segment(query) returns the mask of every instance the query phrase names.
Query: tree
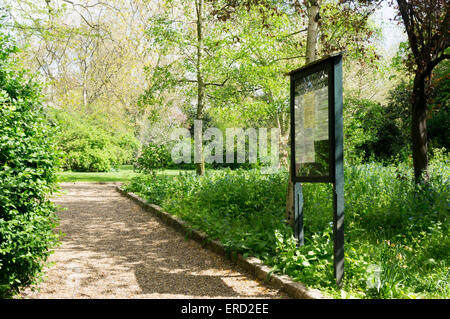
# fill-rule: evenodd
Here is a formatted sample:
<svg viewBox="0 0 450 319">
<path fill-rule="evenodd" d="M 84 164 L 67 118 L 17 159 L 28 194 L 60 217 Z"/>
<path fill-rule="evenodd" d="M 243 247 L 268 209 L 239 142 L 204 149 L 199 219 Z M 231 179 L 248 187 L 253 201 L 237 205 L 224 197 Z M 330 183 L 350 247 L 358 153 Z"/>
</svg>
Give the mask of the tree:
<svg viewBox="0 0 450 319">
<path fill-rule="evenodd" d="M 320 16 L 319 12 L 322 1 L 320 0 L 307 0 L 305 1 L 307 8 L 308 23 L 307 34 L 306 53 L 305 64 L 308 64 L 316 60 L 317 43 L 318 39 L 319 25 Z"/>
<path fill-rule="evenodd" d="M 164 96 L 176 91 L 186 115 L 194 113 L 194 120 L 204 121 L 206 109 L 211 106 L 210 97 L 210 92 L 225 85 L 229 79 L 229 70 L 236 61 L 232 58 L 223 53 L 225 49 L 232 44 L 232 39 L 226 35 L 222 36 L 221 23 L 206 15 L 208 4 L 202 0 L 184 1 L 163 1 L 165 10 L 151 18 L 147 33 L 152 49 L 159 52 L 159 57 L 155 67 L 150 68 L 149 87 L 145 93 L 147 100 L 164 108 Z M 195 147 L 196 161 L 196 171 L 198 175 L 203 175 L 205 170 L 202 143 L 196 143 Z M 202 128 L 195 133 L 202 135 Z M 196 112 L 189 112 L 193 107 Z"/>
<path fill-rule="evenodd" d="M 214 13 L 221 21 L 231 19 L 240 9 L 264 11 L 260 8 L 264 6 L 266 12 L 261 14 L 268 16 L 275 15 L 287 15 L 291 17 L 291 24 L 301 28 L 294 29 L 288 34 L 284 35 L 286 39 L 297 40 L 297 46 L 292 45 L 290 54 L 286 57 L 296 57 L 296 68 L 300 64 L 313 62 L 319 56 L 344 49 L 348 50 L 348 56 L 354 59 L 366 59 L 369 55 L 373 61 L 376 57 L 370 44 L 370 40 L 374 33 L 372 28 L 368 22 L 368 17 L 377 6 L 363 1 L 356 6 L 359 11 L 355 11 L 355 5 L 344 4 L 345 0 L 340 5 L 334 1 L 322 0 L 307 0 L 303 1 L 297 0 L 290 1 L 246 0 L 237 1 L 232 0 L 212 1 L 214 5 L 213 15 Z M 286 210 L 286 219 L 288 224 L 293 225 L 294 221 L 293 192 L 293 186 L 289 178 L 287 193 Z M 262 23 L 262 27 L 269 27 L 270 20 Z M 285 132 L 289 133 L 289 120 Z M 288 140 L 286 136 L 284 145 L 288 146 Z M 347 48 L 348 43 L 353 44 Z"/>
<path fill-rule="evenodd" d="M 301 44 L 302 34 L 292 34 L 303 27 L 302 21 L 287 14 L 277 13 L 269 8 L 260 7 L 255 10 L 239 7 L 226 22 L 222 22 L 227 35 L 234 39 L 236 44 L 227 49 L 227 55 L 233 56 L 236 63 L 229 70 L 229 79 L 224 86 L 212 92 L 212 102 L 214 106 L 214 113 L 223 118 L 229 118 L 239 125 L 247 127 L 279 128 L 280 162 L 286 166 L 288 162 L 287 144 L 289 133 L 289 82 L 285 74 L 303 62 L 305 55 L 304 48 Z"/>
<path fill-rule="evenodd" d="M 319 28 L 319 21 L 320 17 L 319 12 L 320 10 L 321 0 L 308 0 L 304 2 L 307 4 L 308 21 L 307 36 L 306 53 L 305 64 L 308 64 L 316 60 L 317 45 Z M 288 224 L 294 227 L 295 218 L 294 195 L 294 186 L 292 182 L 292 177 L 294 173 L 293 168 L 289 160 L 289 176 L 287 193 L 286 204 L 286 219 Z M 289 138 L 293 138 L 292 136 Z"/>
<path fill-rule="evenodd" d="M 443 60 L 450 58 L 450 54 L 447 51 L 450 45 L 450 1 L 446 0 L 397 0 L 398 9 L 407 34 L 410 48 L 410 54 L 407 61 L 408 65 L 414 74 L 413 88 L 411 100 L 411 131 L 413 158 L 415 181 L 418 182 L 428 179 L 427 130 L 427 98 L 433 69 Z"/>
<path fill-rule="evenodd" d="M 306 9 L 308 22 L 305 65 L 317 60 L 318 47 L 320 43 L 322 47 L 322 54 L 330 53 L 336 51 L 347 49 L 348 43 L 352 43 L 353 49 L 348 52 L 353 58 L 366 59 L 369 54 L 375 55 L 367 49 L 367 40 L 373 35 L 373 31 L 367 21 L 370 14 L 373 13 L 378 4 L 373 5 L 369 3 L 362 2 L 355 3 L 353 7 L 350 5 L 344 5 L 348 2 L 345 0 L 340 0 L 340 6 L 331 2 L 319 0 L 305 0 Z M 292 227 L 294 223 L 294 187 L 292 180 L 293 169 L 289 163 L 289 177 L 286 202 L 286 220 Z M 320 12 L 322 7 L 326 7 L 327 11 L 334 14 L 328 16 L 324 23 L 322 22 Z M 294 1 L 300 12 L 302 12 L 301 8 L 298 2 Z M 362 11 L 353 12 L 356 7 Z"/>
<path fill-rule="evenodd" d="M 147 51 L 148 41 L 142 34 L 146 27 L 149 18 L 157 9 L 155 3 L 142 0 L 79 1 L 59 0 L 50 1 L 32 0 L 3 0 L 10 15 L 4 26 L 17 35 L 18 45 L 24 49 L 20 54 L 21 63 L 38 75 L 40 80 L 45 83 L 44 89 L 46 101 L 50 104 L 67 113 L 83 116 L 101 117 L 106 114 L 103 118 L 107 130 L 135 131 L 137 136 L 142 129 L 150 112 L 147 105 L 138 104 L 138 99 L 146 87 L 144 65 L 151 65 L 157 59 Z"/>
</svg>

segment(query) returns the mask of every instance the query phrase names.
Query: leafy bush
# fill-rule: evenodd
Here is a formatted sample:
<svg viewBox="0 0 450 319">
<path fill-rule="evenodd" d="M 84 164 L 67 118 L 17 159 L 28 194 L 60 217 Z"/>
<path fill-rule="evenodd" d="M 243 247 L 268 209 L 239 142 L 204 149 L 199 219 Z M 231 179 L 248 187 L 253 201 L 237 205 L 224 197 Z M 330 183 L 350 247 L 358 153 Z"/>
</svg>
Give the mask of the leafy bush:
<svg viewBox="0 0 450 319">
<path fill-rule="evenodd" d="M 411 118 L 410 111 L 411 105 L 412 83 L 402 82 L 389 92 L 388 102 L 385 106 L 369 100 L 349 98 L 345 101 L 344 110 L 345 158 L 347 163 L 351 164 L 366 163 L 375 159 L 379 161 L 390 162 L 394 159 L 404 161 L 409 157 L 411 140 L 410 134 Z M 450 87 L 450 79 L 448 72 L 450 64 L 446 63 L 438 67 L 430 89 L 428 118 L 427 123 L 427 137 L 431 148 L 450 148 L 450 141 L 448 132 L 450 128 L 450 115 L 448 97 L 448 87 Z"/>
<path fill-rule="evenodd" d="M 138 171 L 153 175 L 155 174 L 155 170 L 163 168 L 167 166 L 171 159 L 170 155 L 165 145 L 158 145 L 149 143 L 149 144 L 144 146 L 142 150 L 142 154 L 138 158 L 136 161 L 135 166 Z"/>
<path fill-rule="evenodd" d="M 368 162 L 374 159 L 387 161 L 397 155 L 404 153 L 409 146 L 409 137 L 408 104 L 397 102 L 384 106 L 378 103 L 363 99 L 347 99 L 344 108 L 344 129 L 345 157 L 347 162 L 351 164 Z"/>
<path fill-rule="evenodd" d="M 53 115 L 62 128 L 58 137 L 58 143 L 64 154 L 64 160 L 63 167 L 69 170 L 87 172 L 106 172 L 119 165 L 130 163 L 138 147 L 138 143 L 135 137 L 129 133 L 124 133 L 107 130 L 104 126 L 89 119 L 75 114 L 69 114 L 62 112 L 58 112 Z"/>
<path fill-rule="evenodd" d="M 37 282 L 51 249 L 58 242 L 58 236 L 52 232 L 57 222 L 54 206 L 47 197 L 55 190 L 57 160 L 57 152 L 54 146 L 54 129 L 49 127 L 41 101 L 41 97 L 38 85 L 34 81 L 27 80 L 26 72 L 15 69 L 14 62 L 10 56 L 16 51 L 9 38 L 0 33 L 0 188 L 0 298 L 10 297 L 16 293 L 22 288 Z"/>
<path fill-rule="evenodd" d="M 439 148 L 443 147 L 450 151 L 450 139 L 449 135 L 450 129 L 450 107 L 446 106 L 448 107 L 443 107 L 437 111 L 432 113 L 431 117 L 428 121 L 427 126 L 427 134 L 429 137 L 430 143 L 432 147 Z"/>
</svg>

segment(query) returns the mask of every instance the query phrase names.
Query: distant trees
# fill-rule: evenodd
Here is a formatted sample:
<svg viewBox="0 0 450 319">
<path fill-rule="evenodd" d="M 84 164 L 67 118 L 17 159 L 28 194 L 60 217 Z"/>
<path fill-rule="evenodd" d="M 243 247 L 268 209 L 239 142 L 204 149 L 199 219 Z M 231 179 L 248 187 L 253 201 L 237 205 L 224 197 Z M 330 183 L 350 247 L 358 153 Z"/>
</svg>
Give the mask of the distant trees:
<svg viewBox="0 0 450 319">
<path fill-rule="evenodd" d="M 216 87 L 224 86 L 229 79 L 227 69 L 234 61 L 227 56 L 223 51 L 230 42 L 229 38 L 220 34 L 221 30 L 219 24 L 212 20 L 207 14 L 209 4 L 201 0 L 193 1 L 160 1 L 165 9 L 151 18 L 146 33 L 150 43 L 149 48 L 151 52 L 159 55 L 155 67 L 150 71 L 149 86 L 145 93 L 147 101 L 153 102 L 159 101 L 165 104 L 161 98 L 177 89 L 181 90 L 180 108 L 184 110 L 185 114 L 194 113 L 194 120 L 204 120 L 205 110 L 208 106 L 209 92 Z M 196 173 L 203 176 L 205 169 L 202 143 L 197 143 L 195 153 L 197 158 L 196 163 Z M 194 108 L 194 112 L 189 111 Z M 199 134 L 203 134 L 201 129 Z"/>
<path fill-rule="evenodd" d="M 288 132 L 287 82 L 283 74 L 304 57 L 304 53 L 300 52 L 293 45 L 293 32 L 300 23 L 292 24 L 287 15 L 274 15 L 270 9 L 248 10 L 238 7 L 232 16 L 225 18 L 212 6 L 210 1 L 168 2 L 171 9 L 153 17 L 147 31 L 152 51 L 160 52 L 161 56 L 156 66 L 149 73 L 149 89 L 145 92 L 146 101 L 165 104 L 156 97 L 167 96 L 176 90 L 181 98 L 180 103 L 184 113 L 195 120 L 206 120 L 212 117 L 215 124 L 221 127 L 223 123 L 237 121 L 239 126 L 254 125 L 269 127 L 278 126 L 283 133 Z M 204 164 L 197 162 L 197 174 L 204 174 Z M 201 153 L 202 144 L 198 143 L 196 152 Z"/>
<path fill-rule="evenodd" d="M 377 36 L 377 30 L 369 18 L 383 0 L 301 0 L 277 1 L 261 0 L 129 1 L 122 0 L 102 1 L 73 1 L 5 0 L 5 6 L 9 11 L 9 18 L 5 26 L 16 33 L 23 46 L 29 46 L 21 53 L 22 63 L 35 70 L 46 84 L 46 99 L 58 109 L 69 114 L 78 113 L 96 119 L 102 114 L 108 114 L 102 122 L 106 129 L 125 131 L 135 134 L 145 143 L 159 130 L 159 141 L 169 127 L 183 123 L 188 126 L 197 119 L 222 128 L 229 125 L 278 127 L 281 132 L 282 164 L 287 163 L 289 130 L 287 82 L 284 73 L 327 53 L 346 50 L 346 62 L 359 60 L 364 67 L 379 59 L 372 40 Z M 415 76 L 411 105 L 411 132 L 416 180 L 427 165 L 427 114 L 427 96 L 431 96 L 431 80 L 435 66 L 448 57 L 448 6 L 448 0 L 400 0 L 396 2 L 409 39 L 410 54 L 405 62 Z M 196 169 L 199 174 L 205 172 L 201 157 Z M 202 145 L 197 145 L 197 154 L 202 154 Z"/>
<path fill-rule="evenodd" d="M 4 0 L 9 17 L 4 23 L 5 27 L 17 34 L 18 44 L 28 49 L 21 51 L 21 62 L 39 75 L 39 79 L 45 83 L 45 99 L 59 110 L 70 113 L 93 116 L 108 114 L 103 122 L 105 129 L 118 130 L 127 130 L 138 134 L 149 111 L 136 103 L 145 86 L 145 75 L 144 66 L 152 63 L 153 58 L 145 48 L 148 44 L 143 34 L 148 19 L 157 9 L 154 3 L 139 0 L 133 1 L 118 0 L 102 1 L 76 1 Z"/>
</svg>

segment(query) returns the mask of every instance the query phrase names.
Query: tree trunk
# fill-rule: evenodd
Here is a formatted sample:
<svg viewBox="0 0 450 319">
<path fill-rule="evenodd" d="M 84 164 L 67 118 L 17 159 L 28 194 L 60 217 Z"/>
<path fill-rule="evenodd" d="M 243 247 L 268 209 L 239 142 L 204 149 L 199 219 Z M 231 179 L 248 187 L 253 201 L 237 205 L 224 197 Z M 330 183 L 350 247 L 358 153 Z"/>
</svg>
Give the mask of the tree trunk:
<svg viewBox="0 0 450 319">
<path fill-rule="evenodd" d="M 83 107 L 86 108 L 88 104 L 88 100 L 87 93 L 88 95 L 87 88 L 87 66 L 85 61 L 84 60 L 83 71 L 83 78 L 82 89 L 83 103 Z M 86 111 L 85 109 L 84 111 Z"/>
<path fill-rule="evenodd" d="M 414 173 L 416 184 L 424 180 L 428 180 L 428 168 L 427 145 L 427 119 L 426 96 L 426 89 L 425 76 L 417 71 L 416 73 L 413 86 L 412 101 L 411 138 L 412 136 L 412 148 L 414 169 Z"/>
<path fill-rule="evenodd" d="M 308 9 L 308 27 L 307 34 L 306 57 L 306 64 L 310 63 L 316 60 L 316 52 L 317 42 L 319 27 L 319 15 L 321 0 L 311 0 L 307 1 Z M 289 161 L 289 176 L 287 193 L 286 202 L 286 221 L 290 226 L 294 227 L 295 212 L 294 207 L 294 186 L 292 182 L 293 170 L 291 165 L 291 161 Z"/>
<path fill-rule="evenodd" d="M 202 120 L 203 118 L 204 89 L 205 88 L 203 79 L 201 66 L 202 60 L 202 49 L 203 45 L 202 30 L 202 8 L 203 0 L 197 0 L 195 3 L 196 7 L 197 23 L 197 63 L 196 67 L 197 77 L 197 105 L 196 120 Z M 202 138 L 200 137 L 200 143 L 195 143 L 195 152 L 199 155 L 195 164 L 196 170 L 197 175 L 204 175 L 205 171 L 204 159 L 203 152 Z M 202 126 L 200 129 L 200 135 L 202 134 Z"/>
<path fill-rule="evenodd" d="M 289 164 L 289 150 L 288 152 L 289 144 L 289 132 L 290 134 L 289 125 L 288 124 L 286 128 L 285 121 L 285 115 L 282 113 L 277 115 L 277 126 L 280 131 L 279 140 L 278 142 L 280 146 L 279 148 L 281 155 L 279 166 L 281 165 L 284 166 L 288 166 Z M 281 115 L 281 120 L 280 118 Z"/>
<path fill-rule="evenodd" d="M 310 63 L 316 60 L 316 55 L 317 43 L 319 27 L 319 20 L 320 0 L 313 1 L 315 0 L 310 0 L 308 8 L 308 28 L 307 33 L 306 56 L 306 64 Z"/>
</svg>

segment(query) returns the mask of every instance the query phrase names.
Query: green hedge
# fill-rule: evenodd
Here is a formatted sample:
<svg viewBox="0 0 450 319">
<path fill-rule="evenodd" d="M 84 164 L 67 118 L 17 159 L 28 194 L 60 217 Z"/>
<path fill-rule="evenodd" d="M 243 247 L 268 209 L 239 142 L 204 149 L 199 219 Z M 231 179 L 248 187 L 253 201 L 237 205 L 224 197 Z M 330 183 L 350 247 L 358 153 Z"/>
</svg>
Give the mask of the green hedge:
<svg viewBox="0 0 450 319">
<path fill-rule="evenodd" d="M 41 103 L 41 97 L 38 85 L 34 82 L 27 80 L 26 73 L 16 69 L 11 56 L 16 50 L 8 37 L 0 33 L 0 192 L 0 298 L 11 297 L 22 288 L 37 282 L 51 250 L 58 242 L 58 236 L 52 232 L 57 223 L 55 207 L 48 198 L 55 188 L 56 177 L 55 172 L 58 163 L 56 150 L 53 141 L 53 129 L 48 126 L 48 122 L 44 116 L 44 109 Z"/>
</svg>

